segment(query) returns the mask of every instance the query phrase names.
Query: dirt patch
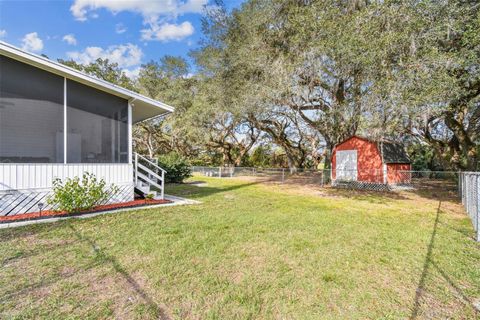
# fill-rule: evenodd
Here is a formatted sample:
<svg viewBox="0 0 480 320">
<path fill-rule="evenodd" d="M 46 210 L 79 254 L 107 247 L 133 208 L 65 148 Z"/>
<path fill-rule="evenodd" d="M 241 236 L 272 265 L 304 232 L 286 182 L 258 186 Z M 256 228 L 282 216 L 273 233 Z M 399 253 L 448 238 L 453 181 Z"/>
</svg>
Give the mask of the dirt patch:
<svg viewBox="0 0 480 320">
<path fill-rule="evenodd" d="M 190 182 L 185 182 L 185 184 L 190 185 L 192 185 L 198 187 L 206 187 L 209 185 L 204 181 L 188 181 Z"/>
<path fill-rule="evenodd" d="M 99 275 L 94 272 L 88 273 L 84 279 L 88 286 L 86 291 L 90 294 L 85 297 L 90 305 L 106 303 L 108 304 L 112 317 L 116 319 L 129 319 L 136 318 L 135 313 L 135 306 L 142 304 L 148 304 L 129 284 L 123 277 L 115 273 L 115 270 L 111 269 L 103 275 Z M 146 314 L 144 318 L 155 318 Z"/>
</svg>

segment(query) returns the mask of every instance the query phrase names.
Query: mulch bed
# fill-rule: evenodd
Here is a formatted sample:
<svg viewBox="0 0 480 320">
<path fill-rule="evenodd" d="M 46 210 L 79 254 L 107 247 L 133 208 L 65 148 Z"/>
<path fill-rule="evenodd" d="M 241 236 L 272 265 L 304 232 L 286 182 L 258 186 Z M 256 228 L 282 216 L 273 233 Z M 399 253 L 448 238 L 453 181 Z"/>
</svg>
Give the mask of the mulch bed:
<svg viewBox="0 0 480 320">
<path fill-rule="evenodd" d="M 17 222 L 17 221 L 34 220 L 56 217 L 78 216 L 83 215 L 89 213 L 93 213 L 126 208 L 134 208 L 152 205 L 172 203 L 173 202 L 169 200 L 141 199 L 121 203 L 101 205 L 97 206 L 90 210 L 82 211 L 80 212 L 70 213 L 63 211 L 57 211 L 47 210 L 40 212 L 34 212 L 9 216 L 0 216 L 0 223 Z"/>
</svg>

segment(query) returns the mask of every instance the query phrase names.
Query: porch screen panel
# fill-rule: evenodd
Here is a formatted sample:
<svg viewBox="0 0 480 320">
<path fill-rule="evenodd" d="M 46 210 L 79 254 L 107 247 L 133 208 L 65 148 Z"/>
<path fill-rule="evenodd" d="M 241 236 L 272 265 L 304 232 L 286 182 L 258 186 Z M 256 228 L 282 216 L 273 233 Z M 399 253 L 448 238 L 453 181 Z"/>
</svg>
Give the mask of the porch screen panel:
<svg viewBox="0 0 480 320">
<path fill-rule="evenodd" d="M 127 100 L 112 95 L 74 81 L 67 80 L 67 159 L 68 163 L 128 163 L 128 104 Z"/>
<path fill-rule="evenodd" d="M 5 163 L 63 163 L 63 116 L 64 108 L 63 104 L 64 78 L 34 67 L 17 61 L 4 56 L 0 56 L 0 162 Z"/>
</svg>

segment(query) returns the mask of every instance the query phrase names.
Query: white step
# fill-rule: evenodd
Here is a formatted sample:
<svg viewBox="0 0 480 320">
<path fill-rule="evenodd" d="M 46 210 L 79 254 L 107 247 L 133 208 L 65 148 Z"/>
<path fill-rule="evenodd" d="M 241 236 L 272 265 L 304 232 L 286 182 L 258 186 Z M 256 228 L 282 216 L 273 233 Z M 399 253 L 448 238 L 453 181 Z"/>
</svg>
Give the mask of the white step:
<svg viewBox="0 0 480 320">
<path fill-rule="evenodd" d="M 157 196 L 157 191 L 155 191 L 151 190 L 150 185 L 149 185 L 146 183 L 138 182 L 136 186 L 137 190 L 138 189 L 145 194 L 152 194 L 154 197 Z"/>
<path fill-rule="evenodd" d="M 137 183 L 136 188 L 143 192 L 144 193 L 148 193 L 150 190 L 150 186 L 147 184 L 141 183 Z"/>
<path fill-rule="evenodd" d="M 135 171 L 133 176 L 135 183 L 135 187 L 142 193 L 146 195 L 149 194 L 155 197 L 159 194 L 163 198 L 164 180 L 164 175 L 165 171 L 157 165 L 156 159 L 153 163 L 152 160 L 140 155 L 135 153 L 135 156 L 133 160 L 133 164 L 136 171 Z M 141 158 L 142 162 L 138 162 Z M 159 192 L 154 190 L 161 190 Z"/>
</svg>

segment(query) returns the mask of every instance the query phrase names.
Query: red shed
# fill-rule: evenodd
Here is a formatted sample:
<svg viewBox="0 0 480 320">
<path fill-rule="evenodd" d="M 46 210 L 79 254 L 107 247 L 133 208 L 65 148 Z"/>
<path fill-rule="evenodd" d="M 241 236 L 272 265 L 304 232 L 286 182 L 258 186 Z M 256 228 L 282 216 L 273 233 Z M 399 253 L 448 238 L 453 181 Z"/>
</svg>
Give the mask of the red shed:
<svg viewBox="0 0 480 320">
<path fill-rule="evenodd" d="M 336 145 L 333 151 L 332 158 L 332 179 L 342 181 L 355 181 L 371 183 L 392 184 L 396 184 L 409 183 L 411 179 L 410 175 L 407 171 L 411 171 L 411 165 L 408 157 L 402 144 L 390 141 L 377 141 L 358 136 L 353 136 L 342 142 Z"/>
</svg>

